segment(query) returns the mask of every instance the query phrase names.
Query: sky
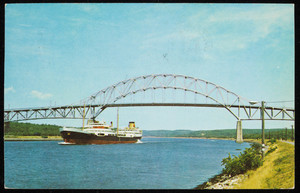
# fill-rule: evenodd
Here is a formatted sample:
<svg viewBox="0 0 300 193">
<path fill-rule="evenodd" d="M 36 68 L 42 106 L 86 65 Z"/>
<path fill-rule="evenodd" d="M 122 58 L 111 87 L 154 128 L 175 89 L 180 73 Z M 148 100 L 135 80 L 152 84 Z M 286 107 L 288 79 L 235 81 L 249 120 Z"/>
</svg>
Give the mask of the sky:
<svg viewBox="0 0 300 193">
<path fill-rule="evenodd" d="M 5 51 L 4 82 L 4 109 L 68 105 L 75 103 L 103 89 L 123 80 L 150 74 L 174 74 L 185 75 L 209 81 L 250 100 L 267 102 L 267 106 L 294 107 L 295 84 L 294 21 L 294 4 L 246 4 L 182 3 L 178 4 L 92 3 L 73 3 L 55 4 L 37 3 L 33 4 L 5 4 Z M 212 108 L 164 107 L 135 107 L 133 108 L 120 108 L 120 126 L 127 126 L 129 121 L 136 121 L 136 126 L 146 130 L 169 129 L 167 130 L 184 129 L 198 130 L 203 129 L 227 129 L 236 127 L 236 120 L 226 109 Z M 83 120 L 37 120 L 26 122 L 54 124 L 65 126 L 81 126 Z M 117 109 L 111 108 L 105 110 L 98 119 L 116 123 Z M 293 121 L 266 121 L 266 128 L 292 127 Z M 243 121 L 243 128 L 261 128 L 261 121 Z M 143 102 L 143 98 L 137 98 L 138 102 Z M 293 101 L 291 102 L 280 102 L 276 101 Z"/>
</svg>

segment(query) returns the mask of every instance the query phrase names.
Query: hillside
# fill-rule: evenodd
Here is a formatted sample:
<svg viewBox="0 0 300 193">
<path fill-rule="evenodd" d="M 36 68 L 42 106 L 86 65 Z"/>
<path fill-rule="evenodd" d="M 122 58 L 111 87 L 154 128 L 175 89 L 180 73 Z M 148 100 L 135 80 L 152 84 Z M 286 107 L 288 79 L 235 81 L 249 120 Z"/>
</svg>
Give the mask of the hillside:
<svg viewBox="0 0 300 193">
<path fill-rule="evenodd" d="M 4 135 L 7 136 L 58 136 L 60 135 L 59 130 L 60 127 L 61 129 L 61 126 L 45 124 L 39 124 L 25 123 L 15 122 L 11 122 L 9 125 L 9 127 L 4 127 Z"/>
<path fill-rule="evenodd" d="M 149 136 L 162 137 L 194 137 L 217 138 L 236 138 L 236 129 L 220 129 L 218 130 L 143 130 L 143 136 L 145 137 Z M 62 127 L 57 125 L 41 124 L 24 123 L 16 122 L 11 122 L 9 127 L 4 127 L 4 135 L 7 136 L 59 136 L 59 128 Z M 265 129 L 265 138 L 267 139 L 271 138 L 280 139 L 285 139 L 287 133 L 287 138 L 291 140 L 292 136 L 291 129 L 286 130 L 284 129 Z M 261 129 L 243 129 L 243 139 L 256 139 L 261 138 Z"/>
<path fill-rule="evenodd" d="M 195 137 L 216 138 L 235 138 L 236 136 L 236 129 L 220 129 L 218 130 L 196 130 L 198 131 L 192 130 L 144 130 L 143 132 L 143 136 L 145 137 L 149 136 L 162 137 Z M 286 131 L 285 129 L 266 129 L 265 132 L 265 138 L 267 139 L 271 138 L 280 139 L 285 139 L 286 137 L 286 132 L 287 134 L 287 138 L 290 139 L 292 138 L 291 128 Z M 246 139 L 256 139 L 261 138 L 261 129 L 243 129 L 243 138 Z"/>
</svg>

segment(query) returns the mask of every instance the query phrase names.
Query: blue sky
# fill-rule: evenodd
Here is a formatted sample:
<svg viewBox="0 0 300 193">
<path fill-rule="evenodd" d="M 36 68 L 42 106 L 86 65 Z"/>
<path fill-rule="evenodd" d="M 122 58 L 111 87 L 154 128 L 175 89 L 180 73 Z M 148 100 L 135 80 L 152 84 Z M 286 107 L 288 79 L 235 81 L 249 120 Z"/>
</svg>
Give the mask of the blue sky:
<svg viewBox="0 0 300 193">
<path fill-rule="evenodd" d="M 148 74 L 179 74 L 207 80 L 251 100 L 262 101 L 285 101 L 294 100 L 294 76 L 295 72 L 294 49 L 294 4 L 125 4 L 86 4 L 82 3 L 72 4 L 41 4 L 7 4 L 5 8 L 5 73 L 4 86 L 5 108 L 14 108 L 67 105 L 87 97 L 104 88 L 123 80 Z M 168 107 L 144 107 L 142 108 L 120 108 L 120 125 L 125 126 L 133 119 L 141 129 L 212 129 L 235 128 L 236 119 L 224 109 Z M 81 120 L 41 120 L 31 122 L 76 126 L 81 125 Z M 116 122 L 116 108 L 104 110 L 100 120 Z M 265 127 L 289 127 L 294 122 L 280 121 L 268 121 Z M 243 128 L 261 128 L 260 121 L 243 122 Z M 272 105 L 293 107 L 294 103 L 268 103 Z"/>
</svg>

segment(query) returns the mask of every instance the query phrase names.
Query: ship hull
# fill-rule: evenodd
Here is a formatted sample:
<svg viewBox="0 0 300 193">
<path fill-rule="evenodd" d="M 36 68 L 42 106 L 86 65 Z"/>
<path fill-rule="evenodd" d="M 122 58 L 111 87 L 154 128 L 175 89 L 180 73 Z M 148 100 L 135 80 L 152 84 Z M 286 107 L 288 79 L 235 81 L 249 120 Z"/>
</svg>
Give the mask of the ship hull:
<svg viewBox="0 0 300 193">
<path fill-rule="evenodd" d="M 80 132 L 68 131 L 61 131 L 61 135 L 64 140 L 65 143 L 76 144 L 80 145 L 89 144 L 111 144 L 130 143 L 135 143 L 140 139 L 143 137 L 127 137 L 107 136 L 98 136 L 94 134 Z"/>
</svg>

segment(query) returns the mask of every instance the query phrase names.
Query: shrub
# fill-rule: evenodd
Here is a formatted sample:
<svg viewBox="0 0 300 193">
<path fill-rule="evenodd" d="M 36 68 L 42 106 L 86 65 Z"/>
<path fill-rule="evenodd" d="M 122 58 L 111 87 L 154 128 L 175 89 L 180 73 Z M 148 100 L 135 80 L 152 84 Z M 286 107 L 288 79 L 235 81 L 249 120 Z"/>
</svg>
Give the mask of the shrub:
<svg viewBox="0 0 300 193">
<path fill-rule="evenodd" d="M 36 132 L 32 135 L 36 136 L 40 136 L 42 134 L 40 132 Z"/>
<path fill-rule="evenodd" d="M 261 146 L 258 144 L 253 143 L 250 148 L 246 148 L 242 154 L 241 152 L 239 156 L 237 156 L 233 155 L 233 159 L 230 154 L 230 152 L 228 157 L 223 159 L 222 161 L 222 165 L 224 165 L 223 173 L 232 175 L 232 176 L 245 173 L 246 171 L 255 169 L 262 165 L 262 161 L 260 153 Z"/>
<path fill-rule="evenodd" d="M 277 140 L 273 138 L 268 141 L 272 143 L 270 144 L 274 144 Z"/>
<path fill-rule="evenodd" d="M 267 156 L 270 152 L 271 153 L 277 149 L 277 146 L 273 146 L 275 147 L 270 147 L 267 153 L 266 154 Z"/>
<path fill-rule="evenodd" d="M 260 153 L 262 149 L 262 148 L 261 144 L 257 143 L 252 143 L 251 145 L 250 143 L 250 148 L 252 148 L 255 152 Z"/>
</svg>

